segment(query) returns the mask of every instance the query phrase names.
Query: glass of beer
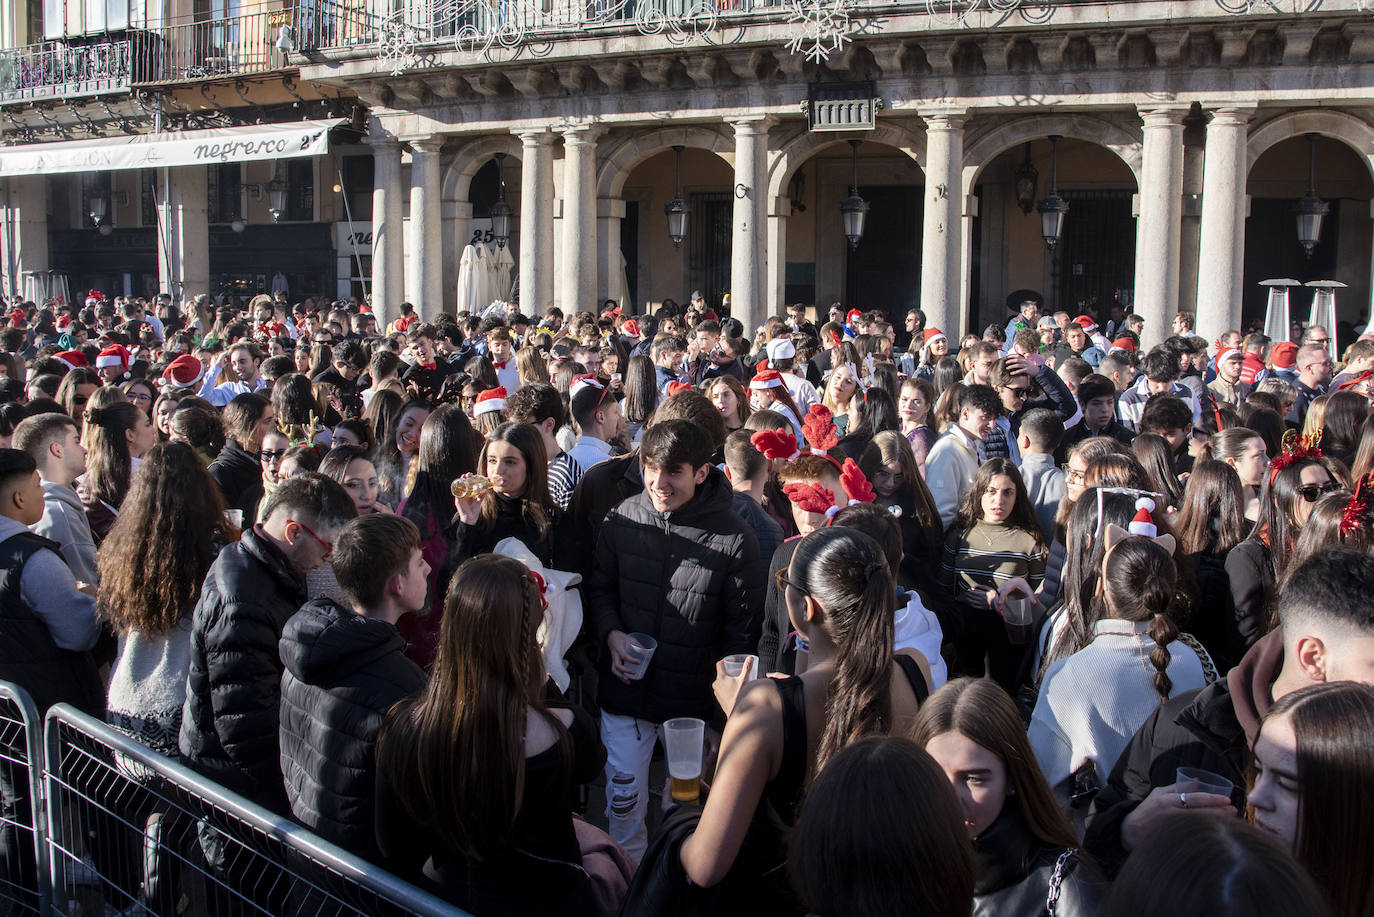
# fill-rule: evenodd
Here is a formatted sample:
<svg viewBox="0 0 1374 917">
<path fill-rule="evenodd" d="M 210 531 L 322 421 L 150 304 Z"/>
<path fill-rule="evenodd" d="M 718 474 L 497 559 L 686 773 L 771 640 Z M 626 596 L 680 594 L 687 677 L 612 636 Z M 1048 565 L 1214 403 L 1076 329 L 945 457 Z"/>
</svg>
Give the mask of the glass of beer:
<svg viewBox="0 0 1374 917">
<path fill-rule="evenodd" d="M 663 725 L 664 742 L 670 780 L 670 789 L 673 802 L 681 804 L 698 804 L 700 797 L 700 781 L 703 763 L 704 733 L 705 724 L 703 720 L 689 717 L 668 719 Z"/>
<path fill-rule="evenodd" d="M 492 486 L 490 480 L 482 476 L 474 474 L 466 474 L 453 481 L 451 485 L 451 492 L 458 499 L 469 499 L 477 497 Z"/>
</svg>

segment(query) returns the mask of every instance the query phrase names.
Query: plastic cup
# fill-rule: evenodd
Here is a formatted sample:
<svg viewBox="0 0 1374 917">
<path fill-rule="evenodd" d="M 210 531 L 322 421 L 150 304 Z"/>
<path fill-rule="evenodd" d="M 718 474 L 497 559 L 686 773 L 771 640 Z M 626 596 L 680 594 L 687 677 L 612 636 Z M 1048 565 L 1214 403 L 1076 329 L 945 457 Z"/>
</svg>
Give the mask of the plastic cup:
<svg viewBox="0 0 1374 917">
<path fill-rule="evenodd" d="M 724 661 L 725 673 L 732 678 L 738 678 L 747 668 L 749 672 L 746 682 L 758 679 L 758 656 L 750 654 L 735 654 L 725 657 Z"/>
<path fill-rule="evenodd" d="M 1233 788 L 1232 782 L 1225 778 L 1203 769 L 1190 767 L 1177 767 L 1176 772 L 1176 786 L 1179 793 L 1202 793 L 1213 794 L 1230 798 Z"/>
<path fill-rule="evenodd" d="M 627 651 L 637 662 L 628 675 L 629 679 L 633 681 L 642 679 L 653 655 L 657 647 L 657 640 L 645 634 L 636 632 L 627 635 Z"/>
<path fill-rule="evenodd" d="M 691 804 L 699 801 L 703 756 L 705 722 L 696 718 L 684 717 L 666 720 L 663 725 L 663 737 L 670 781 L 671 796 L 675 802 Z"/>
<path fill-rule="evenodd" d="M 1010 594 L 1003 599 L 1001 613 L 1009 640 L 1014 644 L 1023 644 L 1030 638 L 1033 627 L 1033 605 L 1031 597 Z"/>
<path fill-rule="evenodd" d="M 240 509 L 225 509 L 226 519 L 236 528 L 242 529 L 243 519 L 243 511 Z"/>
</svg>

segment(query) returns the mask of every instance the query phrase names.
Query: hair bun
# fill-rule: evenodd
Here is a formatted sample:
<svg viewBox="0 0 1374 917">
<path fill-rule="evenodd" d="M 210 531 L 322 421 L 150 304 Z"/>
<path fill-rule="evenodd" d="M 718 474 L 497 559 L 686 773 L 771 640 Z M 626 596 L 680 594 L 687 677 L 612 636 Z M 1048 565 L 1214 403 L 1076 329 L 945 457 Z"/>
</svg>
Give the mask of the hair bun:
<svg viewBox="0 0 1374 917">
<path fill-rule="evenodd" d="M 84 413 L 85 423 L 100 425 L 103 421 L 105 412 L 103 408 L 88 408 Z"/>
</svg>

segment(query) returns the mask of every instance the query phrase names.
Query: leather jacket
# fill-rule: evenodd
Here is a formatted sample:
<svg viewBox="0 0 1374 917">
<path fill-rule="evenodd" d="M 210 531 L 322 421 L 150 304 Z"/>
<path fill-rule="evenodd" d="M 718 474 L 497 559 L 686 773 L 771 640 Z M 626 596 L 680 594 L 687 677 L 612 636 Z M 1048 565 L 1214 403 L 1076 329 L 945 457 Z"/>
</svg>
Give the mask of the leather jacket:
<svg viewBox="0 0 1374 917">
<path fill-rule="evenodd" d="M 1002 812 L 990 827 L 974 840 L 976 871 L 973 917 L 1040 917 L 1050 912 L 1047 907 L 1051 881 L 1064 848 L 1046 845 L 1033 835 L 1026 823 L 1017 797 L 1008 797 Z M 1075 851 L 1063 864 L 1054 917 L 1096 917 L 1108 890 L 1108 883 L 1094 864 Z"/>
</svg>

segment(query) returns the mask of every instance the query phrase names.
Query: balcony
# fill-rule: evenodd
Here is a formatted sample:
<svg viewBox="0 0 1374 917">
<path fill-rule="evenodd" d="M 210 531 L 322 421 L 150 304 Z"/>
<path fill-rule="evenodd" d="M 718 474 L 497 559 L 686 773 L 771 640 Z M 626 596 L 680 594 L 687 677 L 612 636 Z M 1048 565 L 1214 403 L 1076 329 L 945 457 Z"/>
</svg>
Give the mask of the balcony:
<svg viewBox="0 0 1374 917">
<path fill-rule="evenodd" d="M 51 41 L 0 51 L 0 103 L 81 97 L 128 90 L 133 81 L 134 41 L 127 39 L 81 44 Z"/>
</svg>

